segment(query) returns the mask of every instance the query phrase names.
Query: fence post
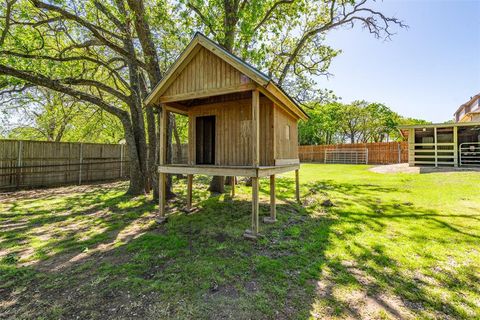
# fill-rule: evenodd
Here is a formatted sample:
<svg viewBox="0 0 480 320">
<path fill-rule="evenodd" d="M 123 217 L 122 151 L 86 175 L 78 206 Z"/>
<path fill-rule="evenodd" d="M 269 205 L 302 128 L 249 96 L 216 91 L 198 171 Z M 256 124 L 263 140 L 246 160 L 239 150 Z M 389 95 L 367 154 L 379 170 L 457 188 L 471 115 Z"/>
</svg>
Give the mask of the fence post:
<svg viewBox="0 0 480 320">
<path fill-rule="evenodd" d="M 324 162 L 326 165 L 327 161 L 327 150 L 325 147 L 324 154 Z"/>
<path fill-rule="evenodd" d="M 82 171 L 83 155 L 83 143 L 81 143 L 80 146 L 79 163 L 79 180 L 78 184 L 80 185 L 82 181 Z"/>
<path fill-rule="evenodd" d="M 17 176 L 17 187 L 19 187 L 21 183 L 22 167 L 22 163 L 23 143 L 22 141 L 18 141 L 18 147 L 17 166 L 17 170 L 16 168 Z"/>
<path fill-rule="evenodd" d="M 397 142 L 398 156 L 398 162 L 400 165 L 401 161 L 401 143 L 399 142 Z"/>
<path fill-rule="evenodd" d="M 370 160 L 368 158 L 369 150 L 370 149 L 366 148 L 366 164 L 368 164 L 368 160 Z"/>
<path fill-rule="evenodd" d="M 120 165 L 120 178 L 123 178 L 123 166 L 124 150 L 124 146 L 122 143 L 120 146 L 120 162 L 121 160 Z"/>
</svg>

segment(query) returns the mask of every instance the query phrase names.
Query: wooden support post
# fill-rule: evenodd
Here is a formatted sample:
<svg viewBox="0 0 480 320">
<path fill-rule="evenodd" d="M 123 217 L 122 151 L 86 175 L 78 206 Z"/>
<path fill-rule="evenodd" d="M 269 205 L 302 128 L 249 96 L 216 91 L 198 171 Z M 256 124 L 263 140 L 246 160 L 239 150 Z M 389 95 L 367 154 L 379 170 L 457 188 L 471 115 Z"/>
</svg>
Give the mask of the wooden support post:
<svg viewBox="0 0 480 320">
<path fill-rule="evenodd" d="M 18 188 L 21 184 L 22 176 L 22 171 L 23 161 L 22 157 L 23 151 L 23 144 L 22 140 L 17 142 L 18 146 L 17 167 L 16 170 L 16 180 L 17 186 Z"/>
<path fill-rule="evenodd" d="M 235 197 L 235 192 L 236 182 L 236 178 L 237 177 L 233 176 L 231 178 L 231 196 L 232 198 Z"/>
<path fill-rule="evenodd" d="M 453 127 L 453 139 L 454 147 L 453 145 L 454 161 L 454 167 L 458 167 L 459 156 L 458 151 L 458 127 L 454 126 L 456 127 Z"/>
<path fill-rule="evenodd" d="M 193 180 L 193 176 L 194 175 L 191 174 L 187 175 L 187 206 L 186 210 L 190 212 L 192 209 L 192 196 Z"/>
<path fill-rule="evenodd" d="M 259 178 L 257 177 L 253 177 L 252 180 L 252 234 L 257 235 L 259 231 Z"/>
<path fill-rule="evenodd" d="M 159 125 L 159 161 L 160 167 L 166 163 L 167 149 L 167 141 L 168 119 L 168 113 L 165 107 L 166 106 L 162 106 L 160 114 Z M 166 173 L 159 173 L 159 216 L 156 221 L 158 223 L 162 223 L 166 221 L 165 213 L 166 195 L 166 187 L 165 189 L 166 181 Z"/>
<path fill-rule="evenodd" d="M 80 146 L 79 163 L 79 171 L 78 184 L 81 185 L 82 181 L 82 176 L 83 158 L 83 145 L 81 142 Z"/>
<path fill-rule="evenodd" d="M 260 131 L 259 125 L 260 111 L 260 94 L 258 89 L 252 90 L 252 124 L 251 128 L 252 146 L 252 163 L 253 167 L 258 167 L 260 160 L 260 150 L 259 152 L 260 145 L 259 141 Z M 252 177 L 252 228 L 244 233 L 244 237 L 250 239 L 256 239 L 258 234 L 259 228 L 259 180 L 258 176 L 256 177 Z"/>
<path fill-rule="evenodd" d="M 196 162 L 196 145 L 195 147 L 196 141 L 196 118 L 192 115 L 190 113 L 189 118 L 189 124 L 188 129 L 189 127 L 188 140 L 188 163 L 193 166 Z"/>
<path fill-rule="evenodd" d="M 414 147 L 415 139 L 415 129 L 409 129 L 408 142 L 408 162 L 410 167 L 416 166 L 415 165 L 415 145 Z"/>
<path fill-rule="evenodd" d="M 398 162 L 400 165 L 401 161 L 401 157 L 402 159 L 401 152 L 401 143 L 399 142 L 397 142 L 397 146 L 398 158 Z"/>
<path fill-rule="evenodd" d="M 162 107 L 162 109 L 160 113 L 160 123 L 159 128 L 160 132 L 159 137 L 159 161 L 160 165 L 164 165 L 166 163 L 167 159 L 167 142 L 168 120 L 168 113 L 165 107 Z"/>
<path fill-rule="evenodd" d="M 245 234 L 244 232 L 244 237 L 250 239 L 256 239 L 258 235 L 259 231 L 259 178 L 257 177 L 252 177 L 252 217 L 251 215 L 252 221 L 251 220 L 252 226 L 250 230 L 246 230 Z"/>
<path fill-rule="evenodd" d="M 124 144 L 121 144 L 120 147 L 120 178 L 123 178 L 123 170 L 124 154 Z"/>
<path fill-rule="evenodd" d="M 267 223 L 274 223 L 277 221 L 276 218 L 276 199 L 275 180 L 275 175 L 270 175 L 270 217 L 268 217 L 264 218 L 264 222 Z"/>
<path fill-rule="evenodd" d="M 437 149 L 438 151 L 437 140 L 437 127 L 434 127 L 434 147 L 435 163 L 435 167 L 438 167 L 438 153 Z"/>
<path fill-rule="evenodd" d="M 159 176 L 159 212 L 157 220 L 156 219 L 157 223 L 161 223 L 165 222 L 166 218 L 165 217 L 165 212 L 166 196 L 165 192 L 166 174 L 164 173 L 160 173 Z"/>
<path fill-rule="evenodd" d="M 259 135 L 260 137 L 259 130 L 260 107 L 259 104 L 260 99 L 258 90 L 252 90 L 252 130 L 251 134 L 252 138 L 252 156 L 253 164 L 254 168 L 259 166 L 260 155 L 259 148 L 260 150 Z"/>
<path fill-rule="evenodd" d="M 299 176 L 299 169 L 295 170 L 295 182 L 296 188 L 295 192 L 296 196 L 296 200 L 299 204 L 300 202 L 300 193 Z"/>
</svg>

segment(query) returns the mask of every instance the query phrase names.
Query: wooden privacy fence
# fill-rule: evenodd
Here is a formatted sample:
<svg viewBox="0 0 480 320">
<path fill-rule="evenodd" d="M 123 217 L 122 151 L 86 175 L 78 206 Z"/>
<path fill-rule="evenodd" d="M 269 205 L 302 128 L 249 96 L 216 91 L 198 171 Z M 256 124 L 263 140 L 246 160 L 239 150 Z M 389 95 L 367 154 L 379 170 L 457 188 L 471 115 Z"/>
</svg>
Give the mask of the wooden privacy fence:
<svg viewBox="0 0 480 320">
<path fill-rule="evenodd" d="M 72 184 L 81 184 L 86 182 L 111 180 L 128 177 L 128 159 L 126 155 L 126 146 L 118 144 L 67 143 L 56 142 L 7 140 L 0 140 L 0 189 L 7 189 Z"/>
<path fill-rule="evenodd" d="M 121 144 L 74 143 L 16 140 L 0 140 L 0 189 L 13 189 L 73 184 L 80 184 L 90 182 L 106 181 L 118 179 L 125 179 L 129 177 L 129 159 L 126 146 Z M 187 145 L 181 145 L 179 151 L 173 143 L 172 163 L 186 163 L 187 155 Z"/>
<path fill-rule="evenodd" d="M 365 151 L 368 155 L 367 155 L 364 163 L 373 164 L 385 164 L 404 163 L 408 162 L 408 142 L 383 142 L 381 143 L 367 143 L 349 144 L 327 145 L 321 145 L 299 146 L 299 158 L 301 162 L 310 162 L 331 163 L 331 158 L 329 157 L 330 151 L 334 151 L 337 153 L 344 151 L 346 155 L 359 150 Z M 348 157 L 340 157 L 340 159 L 350 158 Z"/>
</svg>

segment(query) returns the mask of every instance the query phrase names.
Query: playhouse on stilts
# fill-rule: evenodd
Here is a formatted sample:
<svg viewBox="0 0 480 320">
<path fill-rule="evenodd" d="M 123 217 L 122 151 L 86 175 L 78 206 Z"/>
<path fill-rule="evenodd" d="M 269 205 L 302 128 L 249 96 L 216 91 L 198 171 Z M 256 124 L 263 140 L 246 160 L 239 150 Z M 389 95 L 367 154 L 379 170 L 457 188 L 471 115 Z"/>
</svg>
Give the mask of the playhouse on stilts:
<svg viewBox="0 0 480 320">
<path fill-rule="evenodd" d="M 275 197 L 275 175 L 294 170 L 296 179 L 296 197 L 299 201 L 299 192 L 298 121 L 308 119 L 307 114 L 278 86 L 267 76 L 230 53 L 198 32 L 194 38 L 146 100 L 146 106 L 159 108 L 159 132 L 160 158 L 158 167 L 160 190 L 159 215 L 162 220 L 165 216 L 165 183 L 167 174 L 187 174 L 187 209 L 191 208 L 193 174 L 217 176 L 243 176 L 252 178 L 252 227 L 244 233 L 246 237 L 255 238 L 259 231 L 259 177 L 270 177 L 270 217 L 263 221 L 268 222 L 276 222 Z M 167 163 L 167 142 L 169 113 L 177 113 L 188 117 L 188 145 L 187 160 L 183 164 Z M 233 181 L 232 192 L 235 190 Z"/>
</svg>

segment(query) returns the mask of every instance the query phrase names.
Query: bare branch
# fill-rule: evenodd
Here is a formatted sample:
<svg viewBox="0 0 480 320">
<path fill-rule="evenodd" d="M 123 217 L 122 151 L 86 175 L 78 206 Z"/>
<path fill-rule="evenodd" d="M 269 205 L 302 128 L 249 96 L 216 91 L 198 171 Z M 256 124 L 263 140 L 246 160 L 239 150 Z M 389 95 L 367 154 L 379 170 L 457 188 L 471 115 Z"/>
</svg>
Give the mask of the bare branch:
<svg viewBox="0 0 480 320">
<path fill-rule="evenodd" d="M 396 18 L 391 18 L 386 16 L 380 12 L 372 9 L 362 7 L 368 0 L 362 0 L 354 6 L 350 12 L 346 12 L 346 4 L 342 3 L 341 5 L 342 13 L 335 16 L 335 6 L 336 0 L 332 0 L 329 11 L 330 20 L 326 23 L 316 28 L 305 31 L 301 37 L 297 42 L 294 49 L 284 66 L 278 81 L 280 85 L 285 79 L 291 67 L 309 40 L 317 35 L 340 26 L 349 24 L 353 26 L 356 21 L 363 23 L 364 28 L 368 29 L 370 33 L 374 34 L 376 38 L 380 38 L 383 31 L 386 35 L 386 38 L 390 38 L 390 36 L 394 34 L 388 29 L 392 23 L 402 28 L 407 28 L 408 26 L 402 21 Z M 370 14 L 368 16 L 362 15 L 364 13 Z"/>
</svg>

